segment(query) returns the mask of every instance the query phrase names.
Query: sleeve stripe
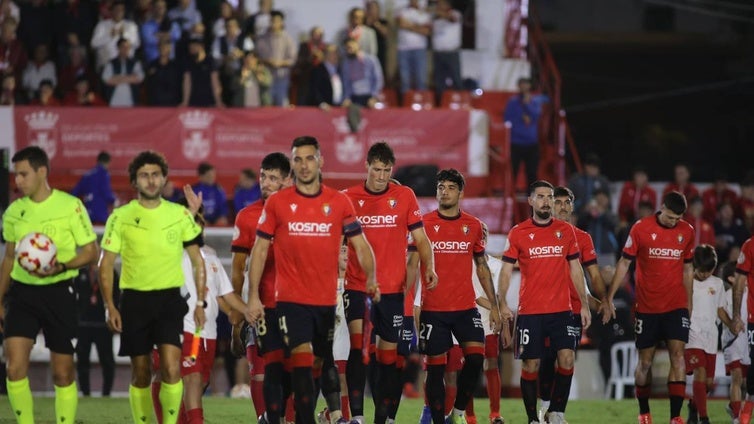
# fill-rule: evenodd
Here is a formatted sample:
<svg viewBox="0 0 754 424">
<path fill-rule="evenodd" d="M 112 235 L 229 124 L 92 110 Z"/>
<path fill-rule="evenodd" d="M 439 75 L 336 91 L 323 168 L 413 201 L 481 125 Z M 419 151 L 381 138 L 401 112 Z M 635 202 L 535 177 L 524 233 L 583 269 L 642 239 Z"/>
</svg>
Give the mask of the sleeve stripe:
<svg viewBox="0 0 754 424">
<path fill-rule="evenodd" d="M 625 252 L 622 252 L 621 255 L 622 257 L 627 259 L 631 261 L 635 260 L 636 257 Z"/>
<path fill-rule="evenodd" d="M 572 260 L 577 259 L 581 256 L 580 255 L 578 252 L 567 256 L 566 258 L 568 261 Z"/>
<path fill-rule="evenodd" d="M 689 259 L 684 259 L 684 264 L 691 263 L 693 262 L 693 258 L 687 258 Z"/>
<path fill-rule="evenodd" d="M 249 255 L 251 250 L 251 249 L 245 247 L 233 245 L 231 247 L 231 252 L 237 253 L 241 253 Z"/>
<path fill-rule="evenodd" d="M 183 243 L 184 248 L 193 245 L 203 246 L 204 244 L 202 233 L 200 233 L 194 238 Z"/>
<path fill-rule="evenodd" d="M 344 232 L 344 236 L 350 238 L 359 235 L 363 233 L 362 229 L 360 226 L 357 228 L 351 229 L 347 231 Z"/>
<path fill-rule="evenodd" d="M 408 230 L 411 231 L 416 230 L 414 229 L 422 228 L 423 226 L 423 221 L 419 221 L 415 223 L 408 226 Z"/>
<path fill-rule="evenodd" d="M 418 252 L 418 250 L 416 246 L 414 245 L 409 245 L 407 249 L 408 252 Z"/>
<path fill-rule="evenodd" d="M 747 276 L 749 275 L 749 272 L 744 270 L 740 268 L 736 268 L 736 273 Z"/>
<path fill-rule="evenodd" d="M 475 257 L 484 257 L 486 253 L 486 251 L 482 250 L 484 251 L 478 252 L 474 252 L 473 255 Z"/>
<path fill-rule="evenodd" d="M 505 256 L 503 256 L 502 259 L 503 261 L 508 263 L 515 264 L 517 261 L 517 259 Z"/>
<path fill-rule="evenodd" d="M 593 259 L 585 262 L 582 262 L 582 266 L 585 267 L 587 267 L 593 265 L 597 265 L 597 259 Z"/>
<path fill-rule="evenodd" d="M 258 229 L 256 232 L 257 237 L 261 237 L 268 240 L 272 240 L 274 235 L 268 234 Z"/>
</svg>

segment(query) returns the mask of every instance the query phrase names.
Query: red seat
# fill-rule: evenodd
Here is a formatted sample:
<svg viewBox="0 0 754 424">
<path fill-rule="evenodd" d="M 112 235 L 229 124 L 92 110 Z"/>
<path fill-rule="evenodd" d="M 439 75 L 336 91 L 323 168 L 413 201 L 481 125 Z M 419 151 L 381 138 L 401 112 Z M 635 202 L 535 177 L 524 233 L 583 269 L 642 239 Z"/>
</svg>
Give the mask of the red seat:
<svg viewBox="0 0 754 424">
<path fill-rule="evenodd" d="M 471 102 L 472 104 L 471 96 L 470 92 L 465 90 L 445 90 L 442 95 L 441 103 L 441 107 L 455 110 L 462 109 L 469 109 L 472 107 Z"/>
<path fill-rule="evenodd" d="M 378 102 L 375 106 L 375 109 L 383 109 L 387 107 L 398 107 L 398 97 L 395 90 L 391 88 L 384 88 L 377 97 Z"/>
<path fill-rule="evenodd" d="M 428 90 L 409 90 L 403 94 L 403 107 L 412 109 L 413 110 L 430 110 L 434 108 L 435 100 L 433 91 Z"/>
</svg>

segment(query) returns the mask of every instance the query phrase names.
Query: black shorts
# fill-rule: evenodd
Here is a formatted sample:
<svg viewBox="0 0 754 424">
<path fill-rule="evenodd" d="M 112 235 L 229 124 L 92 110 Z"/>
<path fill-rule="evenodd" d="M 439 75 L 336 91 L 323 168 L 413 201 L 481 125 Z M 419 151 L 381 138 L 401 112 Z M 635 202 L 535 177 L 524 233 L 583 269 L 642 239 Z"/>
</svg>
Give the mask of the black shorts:
<svg viewBox="0 0 754 424">
<path fill-rule="evenodd" d="M 690 323 L 688 309 L 682 308 L 667 312 L 654 314 L 637 312 L 635 314 L 635 326 L 636 348 L 643 349 L 653 347 L 660 341 L 673 340 L 680 340 L 687 344 L 689 335 Z"/>
<path fill-rule="evenodd" d="M 277 302 L 278 321 L 283 341 L 289 350 L 305 343 L 311 343 L 314 355 L 321 358 L 333 355 L 333 347 L 335 316 L 335 306 L 317 306 L 286 302 Z"/>
<path fill-rule="evenodd" d="M 366 317 L 367 303 L 367 295 L 363 292 L 351 290 L 345 290 L 343 293 L 344 313 L 346 318 L 346 322 L 349 323 L 354 320 L 362 320 Z"/>
<path fill-rule="evenodd" d="M 371 311 L 371 319 L 374 330 L 377 336 L 389 343 L 398 343 L 401 337 L 401 334 L 404 327 L 404 297 L 403 293 L 390 294 L 382 295 L 379 302 L 372 304 Z"/>
<path fill-rule="evenodd" d="M 476 342 L 483 345 L 485 341 L 484 330 L 480 314 L 476 308 L 460 311 L 423 311 L 420 316 L 419 345 L 419 351 L 424 354 L 432 356 L 446 353 L 453 345 L 452 336 L 455 336 L 459 343 Z"/>
<path fill-rule="evenodd" d="M 121 342 L 119 356 L 138 356 L 150 354 L 154 346 L 167 344 L 182 348 L 183 320 L 189 309 L 185 299 L 181 296 L 179 287 L 170 289 L 147 291 L 140 291 L 128 289 L 123 290 L 120 300 L 120 311 L 122 322 Z"/>
<path fill-rule="evenodd" d="M 73 354 L 74 348 L 71 340 L 76 337 L 78 324 L 78 312 L 73 279 L 49 285 L 35 286 L 11 280 L 9 289 L 5 297 L 4 337 L 23 337 L 35 340 L 41 328 L 44 335 L 46 347 L 55 353 L 66 354 Z"/>
<path fill-rule="evenodd" d="M 572 314 L 569 310 L 556 313 L 519 315 L 516 320 L 516 330 L 514 336 L 514 355 L 516 359 L 541 359 L 545 352 L 545 340 L 549 338 L 550 342 L 550 348 L 557 351 L 564 349 L 575 350 L 576 339 L 574 336 Z"/>
<path fill-rule="evenodd" d="M 402 356 L 408 356 L 416 349 L 417 343 L 415 331 L 414 316 L 405 316 L 403 322 L 403 330 L 402 328 L 401 338 L 398 343 L 398 354 Z"/>
<path fill-rule="evenodd" d="M 257 336 L 256 341 L 259 353 L 262 354 L 267 353 L 284 348 L 283 341 L 283 336 L 280 329 L 278 313 L 275 308 L 264 308 L 264 316 L 262 319 L 258 320 L 255 326 Z"/>
</svg>

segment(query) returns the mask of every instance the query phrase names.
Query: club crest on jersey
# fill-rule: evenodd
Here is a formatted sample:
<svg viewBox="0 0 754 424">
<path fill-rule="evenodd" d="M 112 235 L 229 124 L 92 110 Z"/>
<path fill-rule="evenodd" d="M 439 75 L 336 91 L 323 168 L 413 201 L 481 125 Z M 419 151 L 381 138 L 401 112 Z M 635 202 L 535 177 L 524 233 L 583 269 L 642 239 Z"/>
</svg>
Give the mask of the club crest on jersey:
<svg viewBox="0 0 754 424">
<path fill-rule="evenodd" d="M 684 236 L 681 234 L 680 233 L 677 237 L 678 243 L 681 244 L 682 244 L 684 240 Z"/>
<path fill-rule="evenodd" d="M 559 231 L 555 231 L 555 235 L 557 239 L 561 239 L 562 237 L 562 232 L 558 230 Z"/>
<path fill-rule="evenodd" d="M 657 236 L 657 234 L 656 233 L 652 233 L 651 236 L 651 237 L 653 241 L 656 240 Z"/>
<path fill-rule="evenodd" d="M 462 224 L 462 232 L 465 234 L 463 235 L 468 235 L 469 231 L 469 229 L 468 225 L 464 224 L 463 226 Z"/>
<path fill-rule="evenodd" d="M 361 200 L 359 200 L 358 203 L 360 207 L 364 207 L 363 206 L 365 202 L 363 199 Z"/>
<path fill-rule="evenodd" d="M 437 232 L 438 232 L 440 228 L 440 225 L 434 225 L 434 227 L 433 227 L 436 233 Z"/>
<path fill-rule="evenodd" d="M 533 240 L 535 235 L 533 234 L 535 233 L 529 233 L 529 235 L 528 235 L 531 240 Z"/>
<path fill-rule="evenodd" d="M 325 216 L 329 216 L 331 212 L 331 208 L 329 204 L 323 204 L 322 206 L 322 210 Z"/>
<path fill-rule="evenodd" d="M 708 290 L 709 295 L 715 295 L 716 293 L 716 292 L 715 288 L 711 287 L 709 287 Z"/>
<path fill-rule="evenodd" d="M 390 199 L 388 199 L 388 204 L 390 208 L 395 208 L 397 205 L 397 200 L 396 200 L 392 198 Z"/>
<path fill-rule="evenodd" d="M 291 211 L 295 213 L 295 212 L 297 208 L 297 204 L 293 203 L 289 205 L 291 209 Z"/>
</svg>

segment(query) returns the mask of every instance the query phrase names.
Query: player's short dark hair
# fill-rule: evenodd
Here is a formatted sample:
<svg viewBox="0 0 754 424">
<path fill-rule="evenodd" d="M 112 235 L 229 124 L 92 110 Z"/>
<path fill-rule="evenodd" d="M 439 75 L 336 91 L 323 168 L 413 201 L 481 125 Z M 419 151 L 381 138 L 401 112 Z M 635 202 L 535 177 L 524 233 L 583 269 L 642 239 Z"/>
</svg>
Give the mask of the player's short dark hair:
<svg viewBox="0 0 754 424">
<path fill-rule="evenodd" d="M 106 151 L 102 151 L 97 155 L 96 162 L 102 164 L 106 164 L 110 163 L 111 159 L 111 155 L 107 152 Z"/>
<path fill-rule="evenodd" d="M 715 251 L 714 247 L 708 244 L 702 244 L 697 246 L 694 250 L 693 264 L 695 269 L 701 272 L 712 272 L 716 268 L 718 260 L 716 251 Z"/>
<path fill-rule="evenodd" d="M 554 191 L 554 186 L 549 182 L 545 180 L 537 180 L 530 184 L 528 190 L 528 196 L 531 196 L 537 188 L 539 188 L 543 187 L 548 188 Z"/>
<path fill-rule="evenodd" d="M 561 186 L 559 186 L 554 188 L 554 197 L 568 197 L 572 202 L 575 198 L 575 196 L 571 189 L 567 187 Z"/>
<path fill-rule="evenodd" d="M 452 182 L 458 185 L 459 191 L 463 191 L 465 184 L 465 180 L 462 174 L 457 170 L 453 168 L 447 168 L 439 171 L 437 175 L 437 179 L 438 185 L 440 182 L 447 181 Z"/>
<path fill-rule="evenodd" d="M 289 176 L 291 171 L 290 166 L 290 159 L 283 153 L 279 152 L 275 152 L 269 154 L 264 157 L 261 163 L 261 170 L 278 170 L 283 177 Z"/>
<path fill-rule="evenodd" d="M 318 141 L 315 137 L 311 136 L 299 136 L 294 139 L 291 146 L 292 150 L 294 148 L 305 146 L 313 146 L 319 152 L 319 145 Z"/>
<path fill-rule="evenodd" d="M 137 171 L 145 165 L 150 164 L 158 165 L 161 169 L 163 177 L 167 177 L 169 168 L 165 157 L 160 153 L 150 150 L 139 153 L 131 162 L 128 167 L 129 179 L 132 184 L 136 182 Z"/>
<path fill-rule="evenodd" d="M 50 168 L 48 155 L 46 153 L 43 149 L 37 146 L 29 146 L 15 152 L 10 162 L 15 163 L 26 160 L 34 171 L 38 171 L 39 167 L 44 167 L 48 169 Z"/>
<path fill-rule="evenodd" d="M 671 191 L 664 195 L 663 200 L 663 205 L 668 209 L 674 213 L 678 215 L 682 215 L 686 212 L 688 204 L 686 199 L 684 195 L 677 191 Z"/>
<path fill-rule="evenodd" d="M 197 167 L 197 173 L 200 177 L 204 175 L 208 172 L 216 168 L 211 164 L 207 162 L 201 162 Z"/>
<path fill-rule="evenodd" d="M 720 268 L 720 277 L 725 284 L 729 283 L 728 278 L 734 275 L 736 271 L 736 267 L 737 265 L 736 261 L 728 261 L 723 264 Z"/>
<path fill-rule="evenodd" d="M 366 160 L 368 164 L 372 164 L 376 159 L 386 164 L 393 165 L 395 164 L 395 156 L 392 148 L 385 142 L 381 141 L 376 143 L 372 145 L 368 151 Z"/>
</svg>

